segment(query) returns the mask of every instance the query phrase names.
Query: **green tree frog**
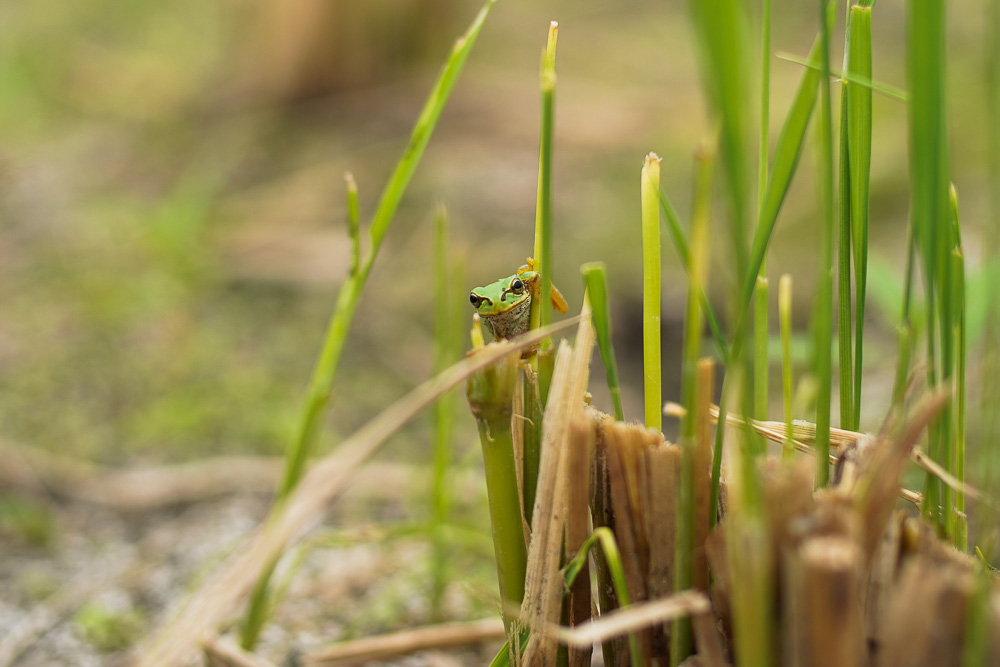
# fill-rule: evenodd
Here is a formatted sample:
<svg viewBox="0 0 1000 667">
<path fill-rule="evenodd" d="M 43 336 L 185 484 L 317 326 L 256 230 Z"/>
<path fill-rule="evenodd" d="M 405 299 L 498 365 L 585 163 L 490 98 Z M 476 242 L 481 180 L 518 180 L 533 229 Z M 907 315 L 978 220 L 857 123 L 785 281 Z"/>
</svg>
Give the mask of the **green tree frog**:
<svg viewBox="0 0 1000 667">
<path fill-rule="evenodd" d="M 519 268 L 514 275 L 501 279 L 489 285 L 473 289 L 470 296 L 470 301 L 479 315 L 486 323 L 496 339 L 511 338 L 526 332 L 529 328 L 531 299 L 539 297 L 540 283 L 540 275 L 533 270 L 534 262 L 528 257 L 527 264 Z M 552 305 L 558 313 L 565 313 L 568 309 L 568 304 L 560 292 L 553 285 L 551 295 Z"/>
</svg>

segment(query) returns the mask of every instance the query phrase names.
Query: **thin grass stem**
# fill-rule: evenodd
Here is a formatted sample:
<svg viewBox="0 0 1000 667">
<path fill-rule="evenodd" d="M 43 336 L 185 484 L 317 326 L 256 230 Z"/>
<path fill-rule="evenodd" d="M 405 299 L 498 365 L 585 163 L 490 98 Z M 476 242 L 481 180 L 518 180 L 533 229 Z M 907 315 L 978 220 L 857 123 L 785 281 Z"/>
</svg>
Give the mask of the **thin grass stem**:
<svg viewBox="0 0 1000 667">
<path fill-rule="evenodd" d="M 641 173 L 641 196 L 643 275 L 643 354 L 644 376 L 644 408 L 645 426 L 662 432 L 661 363 L 660 335 L 661 327 L 661 255 L 659 201 L 660 158 L 652 152 L 646 156 Z"/>
<path fill-rule="evenodd" d="M 599 261 L 582 265 L 581 270 L 585 287 L 585 293 L 590 303 L 598 347 L 605 370 L 609 390 L 616 419 L 621 422 L 625 420 L 614 350 L 612 342 L 610 309 L 605 265 Z"/>
<path fill-rule="evenodd" d="M 817 395 L 816 414 L 817 431 L 815 483 L 817 487 L 825 486 L 829 479 L 830 408 L 832 290 L 834 218 L 832 125 L 829 75 L 830 67 L 830 24 L 825 0 L 819 0 L 821 70 L 819 120 L 819 174 L 823 226 L 820 235 L 820 273 L 818 283 L 815 319 L 815 374 L 819 383 Z"/>
<path fill-rule="evenodd" d="M 794 455 L 794 446 L 792 440 L 792 383 L 791 350 L 792 298 L 792 277 L 788 274 L 783 274 L 779 281 L 778 295 L 780 332 L 781 342 L 783 414 L 786 425 L 786 435 L 783 442 L 782 453 L 783 460 L 787 462 L 791 460 Z"/>
</svg>

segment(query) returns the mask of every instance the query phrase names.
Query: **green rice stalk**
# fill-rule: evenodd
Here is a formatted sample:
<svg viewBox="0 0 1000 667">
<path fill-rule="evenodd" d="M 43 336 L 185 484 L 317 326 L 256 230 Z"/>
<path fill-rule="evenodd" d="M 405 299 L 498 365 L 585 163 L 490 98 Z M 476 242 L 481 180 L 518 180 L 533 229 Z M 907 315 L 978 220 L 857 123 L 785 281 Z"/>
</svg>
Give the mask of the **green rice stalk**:
<svg viewBox="0 0 1000 667">
<path fill-rule="evenodd" d="M 678 216 L 665 193 L 661 189 L 660 194 L 660 205 L 673 243 L 686 273 L 690 276 L 691 266 L 691 260 L 689 247 Z M 729 358 L 729 345 L 722 331 L 707 293 L 703 291 L 701 295 L 702 308 L 706 317 L 720 356 L 724 364 L 728 364 Z"/>
<path fill-rule="evenodd" d="M 782 457 L 785 462 L 790 462 L 794 455 L 794 448 L 792 440 L 792 385 L 791 348 L 792 277 L 788 274 L 783 274 L 779 281 L 778 295 L 780 336 L 781 340 L 783 414 L 786 426 L 785 437 L 782 449 Z"/>
<path fill-rule="evenodd" d="M 447 524 L 451 501 L 449 490 L 448 472 L 453 456 L 452 442 L 455 417 L 454 395 L 449 392 L 435 402 L 433 417 L 434 426 L 431 487 L 430 491 L 432 532 L 431 581 L 430 608 L 432 619 L 443 620 L 442 604 L 449 575 L 450 555 L 443 528 Z M 464 284 L 462 268 L 449 252 L 447 215 L 443 206 L 438 206 L 435 217 L 435 250 L 434 254 L 435 282 L 435 326 L 434 371 L 437 375 L 450 365 L 460 356 L 456 312 L 461 312 L 465 296 L 464 289 L 459 295 L 457 287 Z"/>
<path fill-rule="evenodd" d="M 512 405 L 519 361 L 515 356 L 508 356 L 470 376 L 467 381 L 467 397 L 471 411 L 477 422 L 482 447 L 490 513 L 498 575 L 502 615 L 510 638 L 512 619 L 508 617 L 507 609 L 518 607 L 523 599 L 527 558 L 527 552 L 522 525 L 522 517 L 511 427 Z"/>
<path fill-rule="evenodd" d="M 868 87 L 847 83 L 847 92 L 851 219 L 855 274 L 855 327 L 852 425 L 846 428 L 857 430 L 860 424 L 862 385 L 862 368 L 867 270 L 872 117 L 872 90 Z M 871 7 L 853 6 L 850 12 L 847 71 L 859 78 L 872 79 Z"/>
<path fill-rule="evenodd" d="M 697 429 L 698 363 L 703 322 L 701 302 L 707 270 L 708 232 L 714 155 L 712 149 L 704 148 L 698 152 L 694 195 L 694 207 L 692 219 L 692 260 L 686 305 L 681 377 L 682 381 L 682 402 L 686 412 L 681 422 L 680 438 L 682 450 L 679 502 L 676 517 L 674 591 L 682 591 L 691 588 L 694 580 L 693 552 L 697 517 L 696 489 Z M 679 664 L 693 652 L 693 636 L 691 618 L 685 617 L 675 621 L 671 633 L 671 664 Z"/>
<path fill-rule="evenodd" d="M 815 374 L 819 382 L 817 394 L 816 415 L 817 432 L 816 445 L 816 466 L 815 483 L 817 488 L 827 485 L 829 478 L 829 462 L 831 385 L 832 290 L 834 218 L 832 125 L 829 72 L 829 56 L 830 32 L 824 0 L 819 0 L 819 8 L 821 28 L 820 53 L 822 63 L 818 130 L 819 134 L 820 185 L 823 226 L 820 236 L 820 273 L 818 283 L 815 318 Z"/>
<path fill-rule="evenodd" d="M 596 333 L 598 346 L 604 367 L 615 416 L 618 421 L 625 421 L 614 350 L 612 344 L 610 310 L 605 266 L 602 262 L 586 263 L 581 268 L 585 289 L 586 298 L 589 299 L 592 311 L 592 318 Z"/>
<path fill-rule="evenodd" d="M 641 173 L 641 197 L 643 276 L 643 353 L 644 375 L 644 407 L 645 425 L 660 432 L 662 428 L 661 367 L 660 333 L 661 329 L 661 254 L 659 208 L 660 159 L 653 152 L 646 156 Z"/>
<path fill-rule="evenodd" d="M 907 6 L 907 76 L 910 93 L 911 207 L 916 243 L 921 252 L 927 308 L 928 385 L 936 386 L 939 378 L 947 384 L 951 371 L 950 253 L 952 248 L 947 198 L 948 168 L 945 115 L 945 4 L 943 0 L 924 0 Z M 944 441 L 950 433 L 950 412 L 947 408 L 930 427 L 928 453 L 938 464 L 945 461 Z M 927 474 L 922 512 L 927 519 L 943 528 L 939 506 L 942 498 L 941 485 L 935 476 Z M 940 335 L 940 350 L 937 344 L 936 335 Z"/>
<path fill-rule="evenodd" d="M 487 0 L 467 31 L 455 44 L 417 120 L 407 146 L 386 186 L 370 225 L 370 246 L 356 273 L 349 276 L 340 290 L 319 357 L 315 365 L 294 440 L 286 454 L 284 473 L 277 493 L 275 506 L 279 506 L 301 480 L 319 430 L 319 426 L 331 392 L 336 370 L 362 290 L 403 195 L 428 143 L 445 104 L 488 15 L 496 0 Z M 249 651 L 255 645 L 267 616 L 266 590 L 273 566 L 261 578 L 249 604 L 246 621 L 241 632 L 241 646 Z"/>
<path fill-rule="evenodd" d="M 854 423 L 853 411 L 854 403 L 852 333 L 851 260 L 851 194 L 849 156 L 848 105 L 847 82 L 842 80 L 840 86 L 840 129 L 838 181 L 837 279 L 838 287 L 838 355 L 840 422 L 842 428 L 850 429 Z"/>
</svg>

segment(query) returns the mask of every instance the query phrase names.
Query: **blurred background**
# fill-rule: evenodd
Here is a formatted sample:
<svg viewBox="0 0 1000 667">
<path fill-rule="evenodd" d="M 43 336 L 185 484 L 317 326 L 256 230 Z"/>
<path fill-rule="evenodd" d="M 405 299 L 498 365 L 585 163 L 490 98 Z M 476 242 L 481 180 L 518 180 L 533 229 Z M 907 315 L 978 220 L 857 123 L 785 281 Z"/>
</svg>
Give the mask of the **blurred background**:
<svg viewBox="0 0 1000 667">
<path fill-rule="evenodd" d="M 109 470 L 152 468 L 224 455 L 259 456 L 257 472 L 217 471 L 251 492 L 271 489 L 279 456 L 291 438 L 312 365 L 349 262 L 343 173 L 352 171 L 359 185 L 362 221 L 368 221 L 442 61 L 480 5 L 466 0 L 232 0 L 216 3 L 35 0 L 0 4 L 0 442 L 10 467 L 0 487 L 0 633 L 73 582 L 146 559 L 159 584 L 107 584 L 64 611 L 72 618 L 29 649 L 22 664 L 42 664 L 74 649 L 74 664 L 99 664 L 155 623 L 207 560 L 218 559 L 266 513 L 266 494 L 126 508 L 48 483 L 41 466 L 56 466 L 73 485 Z M 554 185 L 555 281 L 575 310 L 582 300 L 579 264 L 600 259 L 608 265 L 615 338 L 629 418 L 641 415 L 641 280 L 638 188 L 642 157 L 651 150 L 662 156 L 662 186 L 687 220 L 694 151 L 710 130 L 684 3 L 502 0 L 486 23 L 375 264 L 342 359 L 320 448 L 325 452 L 431 373 L 433 325 L 432 221 L 436 203 L 448 208 L 454 254 L 469 289 L 511 274 L 532 250 L 539 123 L 538 63 L 549 20 L 560 21 Z M 874 98 L 868 351 L 862 428 L 877 429 L 889 401 L 908 209 L 907 132 L 904 104 L 878 93 Z M 990 225 L 987 150 L 986 54 L 984 1 L 959 0 L 949 5 L 951 170 L 960 196 L 969 279 L 971 336 L 981 337 L 986 297 L 981 238 Z M 796 329 L 805 336 L 815 270 L 817 202 L 811 145 L 778 222 L 768 266 L 773 283 L 786 271 L 797 281 Z M 411 588 L 377 584 L 404 549 L 337 594 L 369 599 L 352 617 L 270 638 L 295 643 L 306 632 L 316 640 L 423 620 L 419 599 L 420 571 L 394 575 Z M 378 459 L 408 480 L 395 497 L 358 494 L 334 511 L 352 525 L 407 516 L 406 502 L 422 493 L 421 467 L 429 464 L 429 418 L 424 417 L 393 439 Z M 664 397 L 677 400 L 685 281 L 664 236 Z M 883 0 L 873 12 L 876 81 L 905 89 L 902 3 Z M 816 6 L 779 0 L 774 11 L 773 50 L 804 56 L 816 34 Z M 476 555 L 453 600 L 455 613 L 489 615 L 493 572 L 488 553 Z M 783 119 L 802 66 L 775 57 L 772 61 L 772 140 Z M 463 405 L 456 437 L 458 470 L 477 469 L 479 452 Z M 480 481 L 465 481 L 457 513 L 485 517 Z M 711 289 L 722 296 L 732 280 L 723 243 L 717 243 Z M 834 68 L 842 60 L 843 24 L 832 41 Z M 596 406 L 609 409 L 602 380 L 593 382 Z M 124 638 L 102 644 L 93 637 L 123 629 Z M 338 557 L 368 562 L 364 552 L 340 549 Z M 977 404 L 975 369 L 971 370 L 970 407 Z"/>
</svg>

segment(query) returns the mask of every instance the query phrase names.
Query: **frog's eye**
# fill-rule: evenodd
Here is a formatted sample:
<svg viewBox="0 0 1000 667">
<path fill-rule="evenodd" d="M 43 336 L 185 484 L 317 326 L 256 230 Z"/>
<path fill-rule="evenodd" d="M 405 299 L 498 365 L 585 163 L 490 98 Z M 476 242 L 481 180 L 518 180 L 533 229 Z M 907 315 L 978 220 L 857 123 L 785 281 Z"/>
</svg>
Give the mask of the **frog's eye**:
<svg viewBox="0 0 1000 667">
<path fill-rule="evenodd" d="M 473 306 L 478 308 L 481 298 L 474 293 L 473 293 L 471 294 L 470 295 L 470 301 Z"/>
<path fill-rule="evenodd" d="M 523 290 L 524 286 L 522 281 L 516 277 L 510 284 L 510 291 L 516 294 L 520 294 Z"/>
</svg>

